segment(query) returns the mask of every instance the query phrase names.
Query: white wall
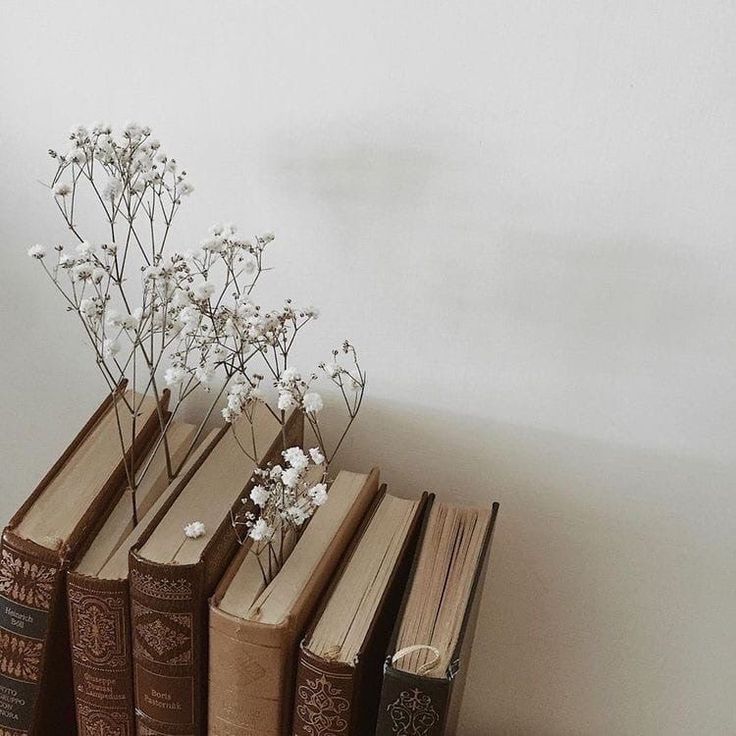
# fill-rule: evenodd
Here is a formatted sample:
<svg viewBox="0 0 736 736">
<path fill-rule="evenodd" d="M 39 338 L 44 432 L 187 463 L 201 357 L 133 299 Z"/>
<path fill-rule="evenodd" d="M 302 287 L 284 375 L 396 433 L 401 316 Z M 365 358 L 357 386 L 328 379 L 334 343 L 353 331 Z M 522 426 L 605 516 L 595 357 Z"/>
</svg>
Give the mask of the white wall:
<svg viewBox="0 0 736 736">
<path fill-rule="evenodd" d="M 246 230 L 276 229 L 278 274 L 268 294 L 320 304 L 324 313 L 313 334 L 322 353 L 348 334 L 360 347 L 371 379 L 366 409 L 342 462 L 360 469 L 378 462 L 396 492 L 434 489 L 444 497 L 482 503 L 499 498 L 502 508 L 461 729 L 463 735 L 733 734 L 736 684 L 736 501 L 736 256 L 733 249 L 736 199 L 736 6 L 722 2 L 528 2 L 215 2 L 41 3 L 3 2 L 0 29 L 0 229 L 3 251 L 0 297 L 2 518 L 10 514 L 96 403 L 103 390 L 80 336 L 24 252 L 29 245 L 65 237 L 46 191 L 35 182 L 51 172 L 45 149 L 61 145 L 70 124 L 104 118 L 117 125 L 131 118 L 150 124 L 190 172 L 196 191 L 181 214 L 177 244 L 197 243 L 211 222 L 234 219 Z"/>
</svg>

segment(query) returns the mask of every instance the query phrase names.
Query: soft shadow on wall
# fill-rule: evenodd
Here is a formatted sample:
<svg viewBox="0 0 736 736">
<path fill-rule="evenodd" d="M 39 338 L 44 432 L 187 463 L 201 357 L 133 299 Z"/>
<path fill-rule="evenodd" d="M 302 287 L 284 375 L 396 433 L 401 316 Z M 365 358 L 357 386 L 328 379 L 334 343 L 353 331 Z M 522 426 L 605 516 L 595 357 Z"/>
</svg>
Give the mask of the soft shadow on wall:
<svg viewBox="0 0 736 736">
<path fill-rule="evenodd" d="M 525 427 L 497 423 L 425 407 L 381 400 L 371 395 L 339 463 L 341 467 L 363 469 L 378 463 L 390 490 L 399 495 L 431 490 L 441 499 L 481 505 L 499 499 L 501 508 L 472 654 L 471 667 L 458 736 L 517 735 L 567 736 L 571 734 L 726 733 L 728 724 L 720 721 L 716 704 L 728 697 L 730 664 L 722 656 L 722 647 L 736 644 L 726 604 L 734 585 L 724 591 L 723 580 L 736 581 L 716 547 L 736 549 L 727 521 L 736 511 L 730 480 L 735 468 Z M 681 693 L 679 709 L 671 709 L 672 693 Z M 666 487 L 658 496 L 650 491 Z"/>
</svg>

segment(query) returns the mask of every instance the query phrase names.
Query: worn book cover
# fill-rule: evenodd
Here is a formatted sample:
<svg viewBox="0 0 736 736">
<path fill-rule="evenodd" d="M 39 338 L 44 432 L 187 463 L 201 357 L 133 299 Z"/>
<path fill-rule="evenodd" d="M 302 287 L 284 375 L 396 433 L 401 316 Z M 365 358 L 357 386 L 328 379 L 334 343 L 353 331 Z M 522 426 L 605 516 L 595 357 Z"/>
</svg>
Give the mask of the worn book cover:
<svg viewBox="0 0 736 736">
<path fill-rule="evenodd" d="M 208 657 L 209 639 L 207 608 L 209 598 L 239 546 L 232 527 L 229 511 L 242 510 L 241 498 L 252 481 L 249 475 L 230 479 L 236 489 L 228 503 L 228 512 L 223 514 L 218 527 L 205 537 L 206 543 L 197 559 L 185 564 L 152 560 L 146 557 L 146 542 L 150 541 L 165 512 L 158 515 L 137 545 L 132 548 L 130 559 L 130 580 L 135 702 L 138 736 L 204 736 L 207 732 Z M 280 462 L 283 447 L 301 446 L 303 439 L 303 414 L 297 411 L 292 414 L 285 428 L 285 438 L 280 431 L 272 434 L 272 442 L 260 460 L 261 465 Z M 231 430 L 228 425 L 215 440 L 217 444 Z M 197 472 L 212 464 L 215 450 Z M 202 488 L 202 499 L 206 504 L 208 489 Z M 194 473 L 189 483 L 196 483 L 198 475 Z"/>
<path fill-rule="evenodd" d="M 494 503 L 483 543 L 482 550 L 474 576 L 469 600 L 464 613 L 460 637 L 452 654 L 450 664 L 441 677 L 430 677 L 406 672 L 397 668 L 393 660 L 396 653 L 396 641 L 411 587 L 407 586 L 400 615 L 398 616 L 388 655 L 385 661 L 376 732 L 376 736 L 455 736 L 466 677 L 469 655 L 477 620 L 482 588 L 487 570 L 491 542 L 499 505 Z M 415 576 L 419 558 L 417 554 L 411 576 Z M 426 525 L 421 545 L 426 541 Z"/>
<path fill-rule="evenodd" d="M 222 601 L 249 553 L 245 547 L 240 551 L 226 572 L 211 601 L 210 620 L 210 667 L 209 736 L 288 736 L 290 730 L 299 642 L 324 592 L 379 491 L 379 469 L 375 468 L 367 475 L 345 473 L 359 483 L 360 491 L 305 584 L 284 620 L 276 624 L 243 618 L 223 609 Z M 310 526 L 318 522 L 322 509 L 313 517 Z M 299 553 L 298 545 L 286 564 Z M 333 485 L 332 494 L 340 479 L 339 475 Z"/>
<path fill-rule="evenodd" d="M 374 735 L 380 694 L 383 661 L 412 565 L 424 514 L 432 499 L 425 493 L 417 506 L 413 519 L 367 632 L 354 661 L 348 663 L 335 661 L 312 653 L 307 645 L 316 623 L 349 565 L 352 554 L 364 538 L 364 531 L 370 520 L 369 515 L 363 528 L 354 541 L 351 549 L 317 611 L 300 647 L 293 712 L 292 736 L 313 736 L 320 733 L 332 733 L 344 736 L 370 736 Z"/>
<path fill-rule="evenodd" d="M 119 439 L 114 402 L 119 401 L 124 387 L 122 383 L 117 391 L 106 399 L 9 523 L 3 533 L 0 555 L 0 732 L 5 736 L 49 736 L 53 734 L 76 735 L 68 628 L 65 577 L 67 569 L 84 549 L 124 490 L 125 470 Z M 141 453 L 159 427 L 155 402 L 143 401 L 137 434 L 128 454 Z"/>
<path fill-rule="evenodd" d="M 123 499 L 109 516 L 89 549 L 67 573 L 67 596 L 77 724 L 80 736 L 98 736 L 103 733 L 112 736 L 135 736 L 135 716 L 133 692 L 133 666 L 130 618 L 128 552 L 158 512 L 170 506 L 206 455 L 206 447 L 198 448 L 185 464 L 178 478 L 169 484 L 164 451 L 160 443 L 153 451 L 146 475 L 138 490 L 139 523 L 133 527 L 129 506 L 129 496 Z M 174 462 L 182 462 L 195 437 L 194 426 L 174 422 L 168 426 L 168 453 Z"/>
</svg>

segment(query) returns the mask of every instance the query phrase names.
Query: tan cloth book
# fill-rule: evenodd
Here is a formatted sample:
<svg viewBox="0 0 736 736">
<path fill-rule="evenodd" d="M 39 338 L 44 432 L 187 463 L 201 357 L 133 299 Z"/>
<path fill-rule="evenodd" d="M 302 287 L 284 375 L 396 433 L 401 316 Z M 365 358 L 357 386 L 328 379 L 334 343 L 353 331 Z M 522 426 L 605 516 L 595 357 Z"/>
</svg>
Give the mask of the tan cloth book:
<svg viewBox="0 0 736 736">
<path fill-rule="evenodd" d="M 231 564 L 212 598 L 210 614 L 210 665 L 209 736 L 285 736 L 290 729 L 298 645 L 303 633 L 345 553 L 379 492 L 379 470 L 375 468 L 368 474 L 341 471 L 331 486 L 329 501 L 316 512 L 285 563 L 269 585 L 264 588 L 258 563 L 254 555 L 247 547 L 243 547 Z"/>
<path fill-rule="evenodd" d="M 130 586 L 136 720 L 137 735 L 204 736 L 207 732 L 207 672 L 208 652 L 207 601 L 239 546 L 231 523 L 230 512 L 243 509 L 241 501 L 251 485 L 254 462 L 244 452 L 229 426 L 218 432 L 208 441 L 205 459 L 192 470 L 173 503 L 155 515 L 148 527 L 130 551 Z M 288 420 L 284 431 L 265 407 L 260 407 L 255 418 L 253 438 L 258 465 L 281 461 L 282 448 L 303 444 L 303 415 L 297 411 Z M 198 538 L 187 538 L 182 527 L 193 521 L 203 522 L 206 534 Z"/>
<path fill-rule="evenodd" d="M 141 457 L 159 427 L 158 411 L 153 400 L 142 400 L 133 442 L 130 414 L 127 409 L 116 414 L 115 402 L 122 402 L 122 383 L 117 391 L 106 399 L 9 523 L 3 534 L 0 556 L 0 732 L 18 736 L 44 736 L 76 733 L 67 619 L 65 572 L 83 553 L 124 492 L 126 477 L 119 430 L 129 439 L 128 458 Z M 128 399 L 138 402 L 139 397 L 129 394 Z"/>
</svg>

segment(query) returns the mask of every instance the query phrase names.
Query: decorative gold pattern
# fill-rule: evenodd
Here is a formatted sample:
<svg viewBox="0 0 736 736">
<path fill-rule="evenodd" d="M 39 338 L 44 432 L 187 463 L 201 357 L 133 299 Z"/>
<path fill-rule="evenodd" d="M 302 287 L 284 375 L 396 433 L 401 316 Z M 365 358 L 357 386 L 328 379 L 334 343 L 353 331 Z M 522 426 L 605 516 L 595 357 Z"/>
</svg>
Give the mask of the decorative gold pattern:
<svg viewBox="0 0 736 736">
<path fill-rule="evenodd" d="M 124 602 L 114 596 L 102 597 L 87 595 L 69 585 L 69 595 L 71 603 L 72 643 L 83 659 L 99 666 L 119 667 L 125 664 L 125 646 L 126 642 Z"/>
<path fill-rule="evenodd" d="M 7 548 L 2 550 L 2 557 L 0 561 L 0 594 L 24 605 L 41 610 L 48 611 L 51 606 L 58 569 L 20 558 Z"/>
<path fill-rule="evenodd" d="M 7 730 L 3 728 L 0 728 L 0 736 L 28 736 L 28 732 L 24 730 L 20 731 L 12 730 L 14 731 Z"/>
<path fill-rule="evenodd" d="M 346 733 L 349 725 L 347 719 L 343 716 L 349 709 L 350 705 L 348 700 L 342 696 L 342 691 L 335 687 L 323 674 L 314 680 L 306 679 L 306 685 L 299 686 L 297 694 L 299 703 L 296 709 L 297 714 L 302 721 L 301 726 L 302 731 L 310 736 L 335 736 Z"/>
<path fill-rule="evenodd" d="M 392 724 L 392 733 L 396 736 L 427 736 L 431 728 L 439 722 L 439 714 L 432 705 L 431 697 L 418 689 L 410 691 L 402 691 L 399 697 L 387 708 Z"/>
<path fill-rule="evenodd" d="M 146 658 L 156 662 L 170 664 L 190 664 L 192 660 L 192 616 L 188 614 L 180 614 L 155 611 L 139 604 L 133 603 L 133 615 L 136 649 Z"/>
<path fill-rule="evenodd" d="M 134 568 L 131 572 L 131 580 L 133 588 L 138 592 L 149 597 L 165 600 L 189 600 L 192 596 L 192 582 L 184 578 L 169 579 L 156 577 L 148 573 L 144 573 Z"/>
<path fill-rule="evenodd" d="M 38 682 L 40 678 L 40 667 L 43 650 L 43 641 L 31 640 L 0 630 L 0 672 L 8 676 L 26 681 Z"/>
<path fill-rule="evenodd" d="M 127 722 L 121 722 L 121 716 L 107 715 L 99 711 L 94 711 L 88 715 L 80 717 L 80 736 L 131 736 Z"/>
</svg>

